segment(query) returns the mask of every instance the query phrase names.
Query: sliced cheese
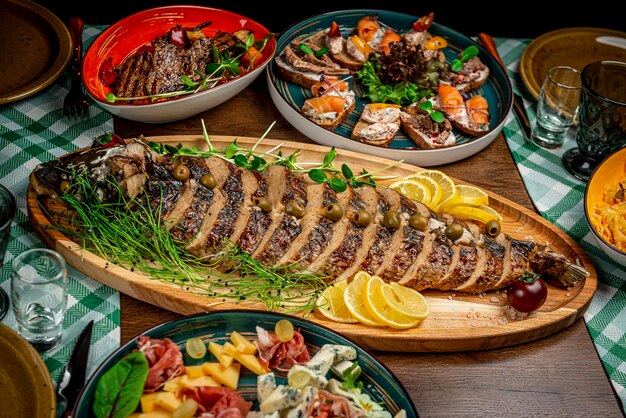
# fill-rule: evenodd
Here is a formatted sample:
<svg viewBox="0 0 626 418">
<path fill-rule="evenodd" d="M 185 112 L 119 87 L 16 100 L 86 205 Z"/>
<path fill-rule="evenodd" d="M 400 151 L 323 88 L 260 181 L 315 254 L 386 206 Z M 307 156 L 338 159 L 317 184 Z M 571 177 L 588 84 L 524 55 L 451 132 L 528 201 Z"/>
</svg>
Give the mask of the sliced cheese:
<svg viewBox="0 0 626 418">
<path fill-rule="evenodd" d="M 156 399 L 158 392 L 153 393 L 143 394 L 140 399 L 141 411 L 144 412 L 151 412 L 155 410 L 157 408 Z"/>
<path fill-rule="evenodd" d="M 157 396 L 156 397 L 156 405 L 167 411 L 172 412 L 181 405 L 182 401 L 181 399 L 177 398 L 175 394 L 171 392 L 166 392 L 160 391 L 162 392 L 155 392 Z"/>
<path fill-rule="evenodd" d="M 228 355 L 224 353 L 224 350 L 223 346 L 212 341 L 209 344 L 209 350 L 224 367 L 229 367 L 232 363 L 233 357 Z"/>
<path fill-rule="evenodd" d="M 225 367 L 220 363 L 208 362 L 203 364 L 207 374 L 214 378 L 220 383 L 236 391 L 237 387 L 240 373 L 241 364 L 237 362 L 233 362 L 229 367 Z"/>
<path fill-rule="evenodd" d="M 254 354 L 250 354 L 242 352 L 235 347 L 234 345 L 227 342 L 224 345 L 224 353 L 231 356 L 249 370 L 258 375 L 266 374 L 270 371 L 264 367 Z"/>
<path fill-rule="evenodd" d="M 256 354 L 257 350 L 256 345 L 250 340 L 239 333 L 235 331 L 230 333 L 230 338 L 232 343 L 236 348 L 239 351 L 246 354 Z"/>
<path fill-rule="evenodd" d="M 175 392 L 179 389 L 180 383 L 182 376 L 178 376 L 174 378 L 165 383 L 164 387 L 163 385 L 163 390 L 169 392 Z"/>
<path fill-rule="evenodd" d="M 202 364 L 198 365 L 190 366 L 185 366 L 185 373 L 189 378 L 193 379 L 199 377 L 204 376 L 207 374 Z"/>
<path fill-rule="evenodd" d="M 201 377 L 192 378 L 188 375 L 182 375 L 180 382 L 180 387 L 192 389 L 196 387 L 207 386 L 213 387 L 217 387 L 221 386 L 220 382 L 211 376 L 205 375 L 199 376 Z"/>
</svg>

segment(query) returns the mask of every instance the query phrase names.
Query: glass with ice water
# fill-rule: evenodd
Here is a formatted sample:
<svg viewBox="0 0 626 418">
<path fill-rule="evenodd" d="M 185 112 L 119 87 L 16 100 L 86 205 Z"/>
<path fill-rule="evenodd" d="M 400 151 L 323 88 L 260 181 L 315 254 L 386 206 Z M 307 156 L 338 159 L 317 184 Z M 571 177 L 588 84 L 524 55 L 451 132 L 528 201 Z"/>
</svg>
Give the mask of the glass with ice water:
<svg viewBox="0 0 626 418">
<path fill-rule="evenodd" d="M 47 352 L 57 347 L 61 340 L 63 319 L 67 304 L 67 293 L 68 273 L 65 261 L 59 253 L 49 249 L 36 249 L 28 250 L 18 255 L 12 262 L 11 275 L 11 297 L 14 313 L 17 321 L 19 333 L 40 352 Z"/>
<path fill-rule="evenodd" d="M 536 123 L 532 131 L 532 140 L 538 145 L 545 148 L 554 149 L 559 148 L 563 144 L 568 130 L 574 123 L 578 110 L 581 87 L 580 71 L 569 66 L 557 66 L 550 69 L 542 86 L 537 104 Z"/>
</svg>

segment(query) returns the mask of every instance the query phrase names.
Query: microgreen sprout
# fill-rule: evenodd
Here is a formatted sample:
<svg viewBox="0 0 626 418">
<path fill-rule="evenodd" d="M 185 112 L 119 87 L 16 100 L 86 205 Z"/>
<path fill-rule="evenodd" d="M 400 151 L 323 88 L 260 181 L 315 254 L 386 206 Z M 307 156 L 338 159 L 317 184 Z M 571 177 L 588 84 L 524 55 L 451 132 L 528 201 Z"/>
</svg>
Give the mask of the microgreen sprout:
<svg viewBox="0 0 626 418">
<path fill-rule="evenodd" d="M 463 68 L 463 64 L 468 61 L 472 58 L 476 56 L 479 52 L 477 46 L 471 45 L 463 50 L 459 58 L 452 61 L 450 65 L 450 69 L 455 72 L 459 72 Z"/>
<path fill-rule="evenodd" d="M 432 120 L 438 123 L 442 123 L 445 119 L 443 113 L 437 110 L 434 110 L 432 106 L 432 102 L 427 100 L 426 101 L 422 101 L 419 105 L 421 110 L 425 112 L 430 116 Z"/>
</svg>

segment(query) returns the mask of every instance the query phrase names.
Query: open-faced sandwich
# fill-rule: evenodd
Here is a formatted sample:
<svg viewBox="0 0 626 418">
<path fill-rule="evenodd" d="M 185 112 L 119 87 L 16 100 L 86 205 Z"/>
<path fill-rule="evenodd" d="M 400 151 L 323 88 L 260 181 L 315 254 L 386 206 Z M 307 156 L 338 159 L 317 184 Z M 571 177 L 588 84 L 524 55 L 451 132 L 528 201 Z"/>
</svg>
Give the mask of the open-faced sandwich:
<svg viewBox="0 0 626 418">
<path fill-rule="evenodd" d="M 432 102 L 427 99 L 423 99 L 419 102 L 416 102 L 402 108 L 400 115 L 401 125 L 403 132 L 413 140 L 420 148 L 429 149 L 449 147 L 455 144 L 456 138 L 452 130 L 452 124 L 441 112 L 433 109 Z"/>
<path fill-rule="evenodd" d="M 276 67 L 281 77 L 288 81 L 302 86 L 309 90 L 316 83 L 320 81 L 322 75 L 333 77 L 345 76 L 350 74 L 349 70 L 341 66 L 332 60 L 320 44 L 315 41 L 294 39 L 275 59 Z"/>
<path fill-rule="evenodd" d="M 354 127 L 351 134 L 351 138 L 360 142 L 379 146 L 388 147 L 391 142 L 399 130 L 401 125 L 400 116 L 401 112 L 400 105 L 385 103 L 370 103 L 365 105 L 358 121 Z"/>
<path fill-rule="evenodd" d="M 326 77 L 322 75 L 321 80 L 312 85 L 311 90 L 312 97 L 306 100 L 303 105 L 301 111 L 308 118 L 319 125 L 331 130 L 337 127 L 347 119 L 354 109 L 355 105 L 355 93 L 350 89 L 349 82 L 332 77 Z"/>
<path fill-rule="evenodd" d="M 434 108 L 441 110 L 450 121 L 454 127 L 470 135 L 478 135 L 489 130 L 490 118 L 487 101 L 482 95 L 475 95 L 466 100 L 458 89 L 448 84 L 440 83 L 438 90 L 438 95 L 431 99 Z"/>
</svg>

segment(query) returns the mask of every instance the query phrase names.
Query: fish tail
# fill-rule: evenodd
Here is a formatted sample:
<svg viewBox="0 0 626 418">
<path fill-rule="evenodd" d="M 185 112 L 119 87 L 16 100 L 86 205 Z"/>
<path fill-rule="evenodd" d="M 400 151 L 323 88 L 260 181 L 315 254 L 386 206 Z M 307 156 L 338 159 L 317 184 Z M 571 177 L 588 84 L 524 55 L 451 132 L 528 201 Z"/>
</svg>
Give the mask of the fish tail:
<svg viewBox="0 0 626 418">
<path fill-rule="evenodd" d="M 581 265 L 570 261 L 563 255 L 556 252 L 546 246 L 537 246 L 537 251 L 530 261 L 530 265 L 533 271 L 540 274 L 556 278 L 566 287 L 573 286 L 585 279 L 589 276 L 589 272 Z"/>
</svg>

